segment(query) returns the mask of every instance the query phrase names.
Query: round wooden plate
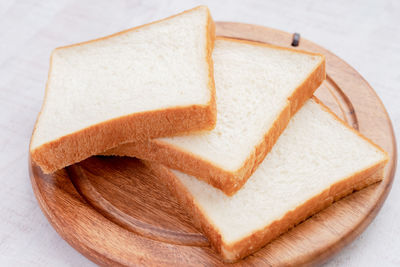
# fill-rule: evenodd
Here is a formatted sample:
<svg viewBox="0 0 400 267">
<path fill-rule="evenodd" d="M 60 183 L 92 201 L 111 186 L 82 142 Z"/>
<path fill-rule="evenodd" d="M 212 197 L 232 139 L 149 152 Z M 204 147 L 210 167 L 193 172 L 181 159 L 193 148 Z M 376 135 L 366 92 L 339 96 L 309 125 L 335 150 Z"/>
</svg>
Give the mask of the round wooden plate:
<svg viewBox="0 0 400 267">
<path fill-rule="evenodd" d="M 188 265 L 219 265 L 223 264 L 209 246 L 207 239 L 191 225 L 190 219 L 182 210 L 177 203 L 138 160 L 130 158 L 93 157 L 50 175 L 44 175 L 39 168 L 30 162 L 30 175 L 35 194 L 44 213 L 57 232 L 70 244 L 88 258 L 101 265 L 165 265 L 169 266 Z M 327 79 L 315 94 L 337 114 L 388 152 L 390 156 L 383 181 L 351 195 L 312 217 L 278 238 L 253 255 L 247 257 L 235 265 L 251 265 L 255 264 L 274 265 L 292 265 L 320 263 L 333 255 L 350 242 L 364 230 L 378 212 L 390 189 L 394 176 L 396 161 L 396 145 L 390 120 L 381 102 L 371 87 L 357 72 L 342 60 L 323 48 L 302 38 L 298 48 L 325 54 L 327 61 Z M 236 23 L 217 23 L 217 35 L 252 40 L 290 47 L 293 35 L 264 27 Z"/>
</svg>

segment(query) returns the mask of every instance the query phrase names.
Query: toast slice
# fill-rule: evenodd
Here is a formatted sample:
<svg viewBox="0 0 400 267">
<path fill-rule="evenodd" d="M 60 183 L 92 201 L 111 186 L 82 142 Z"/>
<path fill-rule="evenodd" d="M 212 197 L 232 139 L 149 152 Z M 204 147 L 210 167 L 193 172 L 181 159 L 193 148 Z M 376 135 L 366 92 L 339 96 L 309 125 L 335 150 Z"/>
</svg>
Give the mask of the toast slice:
<svg viewBox="0 0 400 267">
<path fill-rule="evenodd" d="M 284 232 L 342 197 L 382 179 L 384 166 L 388 159 L 387 154 L 373 143 L 345 124 L 315 99 L 310 99 L 294 117 L 269 154 L 241 190 L 231 197 L 227 196 L 206 183 L 186 174 L 173 170 L 153 162 L 145 162 L 159 178 L 160 182 L 164 182 L 186 210 L 191 215 L 196 226 L 201 229 L 215 249 L 225 261 L 234 262 L 254 252 Z"/>
<path fill-rule="evenodd" d="M 101 154 L 108 155 L 132 156 L 161 163 L 169 167 L 194 176 L 221 190 L 227 195 L 231 195 L 241 188 L 265 157 L 287 125 L 290 119 L 319 86 L 325 78 L 325 61 L 322 55 L 253 42 L 217 37 L 213 54 L 217 101 L 217 121 L 216 126 L 212 131 L 196 133 L 189 135 L 155 139 L 147 142 L 139 142 L 122 145 Z"/>
<path fill-rule="evenodd" d="M 95 40 L 55 49 L 51 57 L 49 74 L 43 106 L 36 123 L 30 146 L 31 157 L 42 169 L 46 173 L 52 172 L 123 143 L 152 138 L 177 135 L 195 131 L 213 129 L 216 120 L 215 91 L 213 75 L 213 65 L 211 55 L 215 37 L 214 24 L 207 7 L 200 6 L 169 18 Z"/>
</svg>

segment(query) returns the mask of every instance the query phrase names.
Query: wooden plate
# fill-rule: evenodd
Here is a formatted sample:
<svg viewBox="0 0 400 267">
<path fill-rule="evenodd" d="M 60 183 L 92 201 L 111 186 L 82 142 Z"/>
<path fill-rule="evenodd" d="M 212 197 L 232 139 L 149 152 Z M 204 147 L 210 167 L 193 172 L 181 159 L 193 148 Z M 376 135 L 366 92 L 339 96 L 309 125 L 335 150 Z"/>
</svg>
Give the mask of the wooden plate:
<svg viewBox="0 0 400 267">
<path fill-rule="evenodd" d="M 169 266 L 188 265 L 223 265 L 208 244 L 207 239 L 192 226 L 189 217 L 182 211 L 177 203 L 138 160 L 129 158 L 93 157 L 51 175 L 44 175 L 39 168 L 30 162 L 31 170 L 30 174 L 33 188 L 42 210 L 58 233 L 70 244 L 88 258 L 101 265 L 165 265 Z M 307 264 L 319 263 L 332 256 L 362 232 L 376 215 L 389 191 L 393 180 L 396 162 L 396 145 L 390 120 L 381 102 L 371 87 L 357 72 L 342 60 L 323 48 L 302 38 L 299 48 L 322 53 L 327 57 L 327 80 L 315 94 L 337 114 L 388 152 L 391 159 L 387 166 L 384 181 L 353 194 L 314 216 L 278 238 L 259 251 L 236 264 L 241 265 L 262 264 L 266 265 Z M 284 32 L 263 27 L 236 23 L 217 23 L 217 34 L 219 35 L 264 42 L 284 46 L 291 46 L 292 35 Z"/>
</svg>

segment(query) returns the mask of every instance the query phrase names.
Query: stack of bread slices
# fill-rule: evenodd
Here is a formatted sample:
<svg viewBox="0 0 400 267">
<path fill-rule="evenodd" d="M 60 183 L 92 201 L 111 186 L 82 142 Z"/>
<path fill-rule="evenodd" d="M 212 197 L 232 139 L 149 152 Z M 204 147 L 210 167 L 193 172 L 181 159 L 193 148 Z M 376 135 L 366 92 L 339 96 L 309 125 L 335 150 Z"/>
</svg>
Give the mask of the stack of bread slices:
<svg viewBox="0 0 400 267">
<path fill-rule="evenodd" d="M 338 118 L 312 94 L 325 79 L 325 60 L 323 55 L 261 43 L 214 36 L 214 23 L 207 8 L 202 6 L 165 19 L 95 40 L 55 49 L 52 54 L 45 99 L 34 130 L 30 148 L 31 158 L 47 174 L 96 155 L 132 156 L 141 159 L 165 184 L 193 219 L 193 223 L 207 236 L 212 246 L 224 261 L 234 262 L 254 252 L 287 230 L 345 195 L 382 179 L 382 170 L 389 157 L 384 151 Z"/>
</svg>

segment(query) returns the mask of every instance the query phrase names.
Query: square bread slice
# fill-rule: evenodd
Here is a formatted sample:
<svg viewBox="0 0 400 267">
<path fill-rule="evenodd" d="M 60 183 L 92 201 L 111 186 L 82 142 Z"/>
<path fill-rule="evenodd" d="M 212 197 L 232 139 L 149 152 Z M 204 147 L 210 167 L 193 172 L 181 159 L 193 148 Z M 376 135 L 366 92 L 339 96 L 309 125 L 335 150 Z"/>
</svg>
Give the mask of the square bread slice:
<svg viewBox="0 0 400 267">
<path fill-rule="evenodd" d="M 215 37 L 214 24 L 207 7 L 200 6 L 169 18 L 95 40 L 55 49 L 51 56 L 49 73 L 43 105 L 34 130 L 30 146 L 31 158 L 47 173 L 52 172 L 123 143 L 152 138 L 177 135 L 200 130 L 209 130 L 213 128 L 216 120 L 215 89 L 213 75 L 213 65 L 211 55 Z"/>
<path fill-rule="evenodd" d="M 325 61 L 322 55 L 253 42 L 217 37 L 213 54 L 217 101 L 217 121 L 216 126 L 212 131 L 196 133 L 188 135 L 156 139 L 145 142 L 139 142 L 122 145 L 102 154 L 109 155 L 132 156 L 161 163 L 169 167 L 194 176 L 221 190 L 227 195 L 231 195 L 241 188 L 269 152 L 295 112 L 309 99 L 325 78 Z"/>
<path fill-rule="evenodd" d="M 271 151 L 246 184 L 234 195 L 230 197 L 217 190 L 206 183 L 191 176 L 150 161 L 145 162 L 159 178 L 160 182 L 164 182 L 186 210 L 191 215 L 196 226 L 201 229 L 215 249 L 225 261 L 233 262 L 254 252 L 295 225 L 344 196 L 382 179 L 384 166 L 388 159 L 387 154 L 373 143 L 345 124 L 325 107 L 319 104 L 317 100 L 310 99 L 294 117 Z"/>
</svg>

